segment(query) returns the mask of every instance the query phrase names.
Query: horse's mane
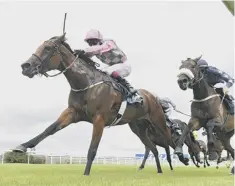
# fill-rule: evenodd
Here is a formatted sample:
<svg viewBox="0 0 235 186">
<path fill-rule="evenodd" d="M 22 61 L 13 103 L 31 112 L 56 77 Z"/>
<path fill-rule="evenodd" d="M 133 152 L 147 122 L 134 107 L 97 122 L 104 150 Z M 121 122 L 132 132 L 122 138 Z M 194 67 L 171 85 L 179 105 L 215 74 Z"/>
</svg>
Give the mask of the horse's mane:
<svg viewBox="0 0 235 186">
<path fill-rule="evenodd" d="M 99 71 L 101 70 L 97 69 L 98 66 L 99 68 L 99 64 L 95 62 L 90 58 L 85 55 L 81 54 L 80 53 L 79 58 L 83 60 L 89 65 Z M 72 53 L 74 53 L 74 52 L 70 46 L 66 41 L 66 38 L 63 42 L 62 40 L 62 44 Z M 59 36 L 55 36 L 51 38 L 49 39 L 57 39 L 58 37 Z"/>
</svg>

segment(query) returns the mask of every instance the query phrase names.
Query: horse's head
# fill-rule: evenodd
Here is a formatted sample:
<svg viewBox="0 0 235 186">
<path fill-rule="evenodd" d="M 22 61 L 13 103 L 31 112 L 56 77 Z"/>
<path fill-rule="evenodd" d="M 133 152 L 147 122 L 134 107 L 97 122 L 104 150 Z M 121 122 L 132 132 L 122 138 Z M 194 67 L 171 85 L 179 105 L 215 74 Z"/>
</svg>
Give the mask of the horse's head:
<svg viewBox="0 0 235 186">
<path fill-rule="evenodd" d="M 63 36 L 57 36 L 50 39 L 46 41 L 36 49 L 36 52 L 25 62 L 21 65 L 22 70 L 22 74 L 30 78 L 32 78 L 36 75 L 43 75 L 48 76 L 47 72 L 53 70 L 59 70 L 61 71 L 65 69 L 69 66 L 69 64 L 65 64 L 65 59 L 63 59 L 67 57 L 64 55 L 70 52 L 72 56 L 72 51 L 70 47 L 65 45 L 65 34 L 61 35 Z"/>
<path fill-rule="evenodd" d="M 201 75 L 199 67 L 197 64 L 197 62 L 202 56 L 199 57 L 194 59 L 188 58 L 182 62 L 181 66 L 179 67 L 178 82 L 179 87 L 183 90 L 187 90 L 187 88 L 192 88 L 192 87 L 196 82 L 200 81 Z"/>
</svg>

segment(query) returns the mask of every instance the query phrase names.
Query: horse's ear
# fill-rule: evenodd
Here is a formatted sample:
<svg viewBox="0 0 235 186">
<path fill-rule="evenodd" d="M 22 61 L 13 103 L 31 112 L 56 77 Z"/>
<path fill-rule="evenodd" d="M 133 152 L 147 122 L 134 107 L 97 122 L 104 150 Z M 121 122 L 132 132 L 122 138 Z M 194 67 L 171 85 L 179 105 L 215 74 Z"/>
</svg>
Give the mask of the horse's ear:
<svg viewBox="0 0 235 186">
<path fill-rule="evenodd" d="M 201 55 L 193 60 L 196 62 L 199 61 L 201 59 L 202 55 Z"/>
<path fill-rule="evenodd" d="M 65 39 L 66 32 L 62 35 L 58 37 L 60 38 L 58 38 L 61 42 L 65 41 L 66 37 Z"/>
</svg>

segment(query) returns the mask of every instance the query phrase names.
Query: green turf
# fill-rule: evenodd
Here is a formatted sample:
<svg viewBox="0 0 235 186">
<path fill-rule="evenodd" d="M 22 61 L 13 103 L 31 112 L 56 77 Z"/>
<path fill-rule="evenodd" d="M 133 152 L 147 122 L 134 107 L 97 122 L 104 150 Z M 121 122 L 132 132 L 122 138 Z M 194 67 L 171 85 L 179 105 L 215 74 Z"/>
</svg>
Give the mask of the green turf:
<svg viewBox="0 0 235 186">
<path fill-rule="evenodd" d="M 173 172 L 170 171 L 168 167 L 163 167 L 164 173 L 161 175 L 157 174 L 154 166 L 147 166 L 143 171 L 137 171 L 137 166 L 101 165 L 94 165 L 90 176 L 82 176 L 85 165 L 32 165 L 10 164 L 6 164 L 4 165 L 0 165 L 0 186 L 88 186 L 86 185 L 93 186 L 140 186 L 178 186 L 232 186 L 234 182 L 233 179 L 234 177 L 229 174 L 230 169 L 220 167 L 218 170 L 213 167 L 206 168 L 186 167 L 175 167 Z"/>
</svg>

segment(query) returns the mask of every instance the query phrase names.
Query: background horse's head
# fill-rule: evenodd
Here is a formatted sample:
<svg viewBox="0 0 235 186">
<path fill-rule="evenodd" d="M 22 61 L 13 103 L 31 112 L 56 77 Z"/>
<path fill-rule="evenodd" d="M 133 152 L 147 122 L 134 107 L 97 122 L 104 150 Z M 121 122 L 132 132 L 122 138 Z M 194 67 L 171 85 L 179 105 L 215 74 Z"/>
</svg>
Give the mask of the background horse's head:
<svg viewBox="0 0 235 186">
<path fill-rule="evenodd" d="M 22 74 L 30 78 L 32 78 L 36 75 L 43 75 L 48 76 L 47 72 L 53 70 L 58 70 L 63 71 L 61 70 L 67 69 L 70 64 L 66 64 L 66 58 L 68 58 L 68 54 L 72 55 L 73 58 L 73 52 L 72 50 L 65 41 L 65 34 L 61 35 L 63 36 L 59 36 L 53 37 L 45 42 L 37 48 L 35 53 L 25 62 L 21 65 L 22 70 Z"/>
<path fill-rule="evenodd" d="M 180 67 L 179 66 L 178 82 L 179 87 L 183 90 L 187 90 L 187 88 L 192 88 L 195 83 L 199 81 L 203 77 L 200 70 L 198 65 L 197 64 L 198 61 L 202 56 L 199 57 L 194 59 L 188 58 L 185 60 L 180 63 L 182 63 Z"/>
</svg>

